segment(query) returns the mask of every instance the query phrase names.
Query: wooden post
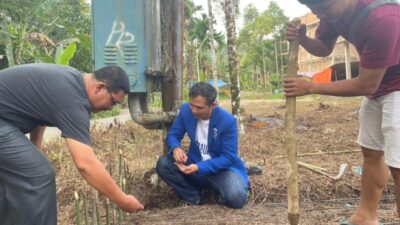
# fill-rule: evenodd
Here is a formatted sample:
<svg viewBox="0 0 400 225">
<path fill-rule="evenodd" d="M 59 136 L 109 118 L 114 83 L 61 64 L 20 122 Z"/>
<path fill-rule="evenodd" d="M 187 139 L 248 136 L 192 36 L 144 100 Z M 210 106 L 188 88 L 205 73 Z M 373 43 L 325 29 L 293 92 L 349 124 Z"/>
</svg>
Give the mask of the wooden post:
<svg viewBox="0 0 400 225">
<path fill-rule="evenodd" d="M 288 170 L 287 174 L 288 184 L 288 215 L 289 221 L 291 225 L 297 225 L 300 217 L 299 210 L 298 178 L 297 165 L 297 155 L 296 132 L 296 124 L 295 120 L 296 110 L 296 97 L 287 97 L 286 100 L 285 128 L 285 145 L 287 156 L 287 160 Z M 298 40 L 294 40 L 289 42 L 289 53 L 288 70 L 287 77 L 296 77 L 298 68 L 298 58 L 299 44 Z M 292 22 L 299 24 L 301 20 L 296 19 Z"/>
<path fill-rule="evenodd" d="M 346 78 L 347 80 L 352 79 L 351 74 L 351 59 L 350 48 L 350 44 L 349 42 L 345 40 L 344 42 L 345 48 L 345 64 Z"/>
</svg>

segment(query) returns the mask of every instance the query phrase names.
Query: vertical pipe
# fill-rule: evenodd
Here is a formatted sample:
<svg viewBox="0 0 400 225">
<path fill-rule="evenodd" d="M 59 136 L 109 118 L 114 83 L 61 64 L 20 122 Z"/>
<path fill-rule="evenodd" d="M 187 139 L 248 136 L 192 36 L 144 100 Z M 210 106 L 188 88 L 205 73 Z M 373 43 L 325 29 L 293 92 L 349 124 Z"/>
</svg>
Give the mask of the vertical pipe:
<svg viewBox="0 0 400 225">
<path fill-rule="evenodd" d="M 285 128 L 285 146 L 287 154 L 287 160 L 288 170 L 287 174 L 288 184 L 288 213 L 289 221 L 291 225 L 297 225 L 299 220 L 299 200 L 298 187 L 297 164 L 297 155 L 296 132 L 296 126 L 295 122 L 296 110 L 296 97 L 287 97 L 286 100 Z M 289 42 L 289 53 L 288 70 L 287 77 L 296 77 L 298 68 L 298 61 L 299 41 L 295 40 Z M 300 20 L 296 19 L 292 22 L 299 24 Z"/>
<path fill-rule="evenodd" d="M 148 55 L 147 53 L 148 66 L 154 70 L 161 71 L 161 60 L 162 62 L 161 53 L 161 34 L 160 29 L 161 31 L 160 12 L 160 4 L 159 0 L 146 0 L 145 3 L 145 23 L 146 44 L 148 47 Z"/>
</svg>

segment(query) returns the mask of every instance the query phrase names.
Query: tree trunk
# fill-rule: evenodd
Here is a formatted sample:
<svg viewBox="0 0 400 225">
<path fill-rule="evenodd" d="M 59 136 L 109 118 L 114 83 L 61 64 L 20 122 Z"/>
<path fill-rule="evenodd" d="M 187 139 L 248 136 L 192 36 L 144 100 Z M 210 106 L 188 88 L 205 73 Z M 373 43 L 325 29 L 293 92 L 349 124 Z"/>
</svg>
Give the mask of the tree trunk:
<svg viewBox="0 0 400 225">
<path fill-rule="evenodd" d="M 218 94 L 218 80 L 217 73 L 216 56 L 214 40 L 213 24 L 214 20 L 212 10 L 212 0 L 208 0 L 208 15 L 209 19 L 208 23 L 209 33 L 210 44 L 211 64 L 211 69 L 212 77 L 214 81 L 214 86 Z"/>
<path fill-rule="evenodd" d="M 195 63 L 194 56 L 196 55 L 196 51 L 195 46 L 193 46 L 190 42 L 189 44 L 185 46 L 187 47 L 186 54 L 185 62 L 187 78 L 186 76 L 186 82 L 197 80 L 197 78 L 194 71 L 195 71 L 194 66 L 195 68 Z"/>
<path fill-rule="evenodd" d="M 237 64 L 236 52 L 235 39 L 236 38 L 235 31 L 236 27 L 235 26 L 235 9 L 233 0 L 225 0 L 224 5 L 224 10 L 226 23 L 227 37 L 227 41 L 229 61 L 229 68 L 231 85 L 230 88 L 231 96 L 232 114 L 237 118 L 239 125 L 239 132 L 243 134 L 244 133 L 244 129 L 240 106 L 240 84 L 238 75 Z"/>
</svg>

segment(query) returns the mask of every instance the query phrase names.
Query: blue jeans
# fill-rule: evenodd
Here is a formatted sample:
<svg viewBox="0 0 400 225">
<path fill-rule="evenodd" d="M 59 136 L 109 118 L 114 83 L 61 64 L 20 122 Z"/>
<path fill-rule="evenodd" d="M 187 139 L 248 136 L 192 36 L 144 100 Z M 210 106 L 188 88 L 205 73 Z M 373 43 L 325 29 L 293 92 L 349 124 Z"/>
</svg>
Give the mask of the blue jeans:
<svg viewBox="0 0 400 225">
<path fill-rule="evenodd" d="M 242 208 L 245 204 L 247 200 L 248 192 L 246 185 L 239 173 L 226 169 L 216 173 L 202 176 L 198 176 L 197 174 L 186 175 L 181 172 L 175 164 L 174 158 L 170 155 L 164 155 L 158 160 L 156 168 L 158 174 L 168 185 L 172 187 L 179 197 L 183 200 L 191 204 L 199 204 L 201 189 L 208 188 L 216 192 L 219 196 L 219 203 L 220 203 L 232 208 Z M 187 165 L 192 164 L 188 159 Z"/>
</svg>

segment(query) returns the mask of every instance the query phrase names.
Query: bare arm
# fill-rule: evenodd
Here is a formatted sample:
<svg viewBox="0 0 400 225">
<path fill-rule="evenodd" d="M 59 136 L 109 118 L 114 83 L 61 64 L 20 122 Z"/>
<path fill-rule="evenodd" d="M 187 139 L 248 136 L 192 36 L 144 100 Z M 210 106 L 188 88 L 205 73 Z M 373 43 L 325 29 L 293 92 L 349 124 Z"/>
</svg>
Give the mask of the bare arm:
<svg viewBox="0 0 400 225">
<path fill-rule="evenodd" d="M 300 26 L 295 26 L 293 23 L 289 22 L 286 25 L 286 40 L 291 41 L 298 38 L 299 42 L 299 43 L 305 50 L 313 55 L 320 57 L 322 57 L 329 56 L 332 52 L 337 39 L 333 40 L 332 40 L 326 43 L 318 39 L 308 37 L 306 34 L 306 26 L 303 24 L 298 25 Z"/>
<path fill-rule="evenodd" d="M 356 78 L 348 80 L 343 80 L 326 84 L 320 84 L 311 82 L 296 78 L 291 78 L 285 79 L 284 84 L 284 91 L 286 96 L 300 96 L 308 94 L 318 94 L 338 96 L 361 96 L 370 95 L 374 93 L 379 86 L 380 83 L 386 70 L 387 69 L 367 69 L 360 67 L 359 75 Z"/>
<path fill-rule="evenodd" d="M 336 40 L 333 41 L 327 44 L 318 39 L 312 38 L 310 38 L 306 36 L 301 40 L 299 40 L 299 43 L 306 51 L 315 56 L 321 57 L 325 57 L 330 55 L 332 53 Z"/>
<path fill-rule="evenodd" d="M 41 144 L 42 144 L 43 137 L 46 126 L 37 126 L 30 134 L 30 139 L 33 144 L 39 149 L 41 148 Z"/>
<path fill-rule="evenodd" d="M 119 207 L 128 212 L 136 212 L 144 209 L 144 207 L 140 203 L 134 196 L 125 194 L 117 185 L 108 172 L 104 167 L 101 162 L 97 159 L 91 147 L 87 145 L 70 138 L 66 138 L 66 141 L 74 162 L 76 166 L 80 173 L 88 183 L 101 193 L 108 197 L 112 201 L 116 203 Z"/>
</svg>

